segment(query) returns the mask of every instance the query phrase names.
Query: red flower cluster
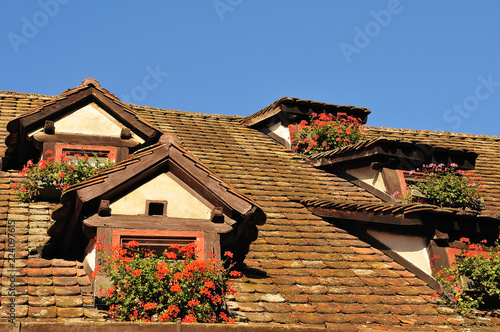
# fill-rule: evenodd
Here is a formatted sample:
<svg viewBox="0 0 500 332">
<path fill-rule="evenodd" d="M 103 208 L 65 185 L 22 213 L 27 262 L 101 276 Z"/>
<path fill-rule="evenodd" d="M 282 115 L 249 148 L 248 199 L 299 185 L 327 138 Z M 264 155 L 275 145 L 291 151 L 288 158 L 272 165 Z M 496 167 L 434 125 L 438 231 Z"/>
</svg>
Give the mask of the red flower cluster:
<svg viewBox="0 0 500 332">
<path fill-rule="evenodd" d="M 463 171 L 458 169 L 456 164 L 449 165 L 432 163 L 427 165 L 423 165 L 421 169 L 411 171 L 410 174 L 415 174 L 418 180 L 416 184 L 410 187 L 419 192 L 425 199 L 426 203 L 445 207 L 462 208 L 469 208 L 478 210 L 482 208 L 482 195 L 481 191 L 484 190 L 480 177 L 474 175 L 474 171 Z M 409 197 L 403 199 L 414 203 L 420 199 L 417 197 Z"/>
<path fill-rule="evenodd" d="M 459 239 L 464 246 L 456 256 L 454 264 L 451 268 L 443 268 L 438 271 L 435 276 L 440 283 L 442 287 L 449 296 L 448 302 L 457 307 L 459 312 L 466 313 L 473 309 L 478 308 L 484 304 L 484 300 L 486 296 L 499 296 L 500 294 L 500 260 L 500 243 L 498 238 L 493 246 L 486 247 L 487 241 L 483 240 L 479 242 L 481 244 L 471 243 L 469 238 L 463 237 Z M 433 260 L 439 258 L 439 256 L 433 256 Z M 432 297 L 437 298 L 437 295 Z"/>
<path fill-rule="evenodd" d="M 197 248 L 193 243 L 186 246 L 172 245 L 159 257 L 147 250 L 138 247 L 138 243 L 130 242 L 125 247 L 115 246 L 111 248 L 111 256 L 101 263 L 106 274 L 114 285 L 101 294 L 110 306 L 110 315 L 121 320 L 144 321 L 169 321 L 180 319 L 184 322 L 203 322 L 207 323 L 222 322 L 233 323 L 232 319 L 224 311 L 224 299 L 227 293 L 234 294 L 234 282 L 228 278 L 244 277 L 240 272 L 224 268 L 224 262 L 219 262 L 212 257 L 208 262 L 196 259 Z M 101 253 L 107 252 L 98 239 L 95 246 Z M 226 252 L 226 257 L 231 257 L 232 253 Z M 178 257 L 183 257 L 182 260 L 174 260 Z"/>
<path fill-rule="evenodd" d="M 309 124 L 304 120 L 297 125 L 289 125 L 290 138 L 293 148 L 292 150 L 304 154 L 312 154 L 337 148 L 343 146 L 358 143 L 364 136 L 365 130 L 359 119 L 349 116 L 345 113 L 339 113 L 335 116 L 331 114 L 323 113 L 319 114 L 313 113 Z"/>
<path fill-rule="evenodd" d="M 71 161 L 66 152 L 61 155 L 60 160 L 56 160 L 51 150 L 46 150 L 44 158 L 35 164 L 31 159 L 27 163 L 18 174 L 25 177 L 19 185 L 15 184 L 12 189 L 18 189 L 18 195 L 21 201 L 27 202 L 35 200 L 39 194 L 39 188 L 54 188 L 64 190 L 71 185 L 78 183 L 96 174 L 102 170 L 113 166 L 112 162 L 108 160 L 103 162 L 97 159 L 95 163 L 91 163 L 88 157 L 85 159 L 78 159 Z"/>
</svg>

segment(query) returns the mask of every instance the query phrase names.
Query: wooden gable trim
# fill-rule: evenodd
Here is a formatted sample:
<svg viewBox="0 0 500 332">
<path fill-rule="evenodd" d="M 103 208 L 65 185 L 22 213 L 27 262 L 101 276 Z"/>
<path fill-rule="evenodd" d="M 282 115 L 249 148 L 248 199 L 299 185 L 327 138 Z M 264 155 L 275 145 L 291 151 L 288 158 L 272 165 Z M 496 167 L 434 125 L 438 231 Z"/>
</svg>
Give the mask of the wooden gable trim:
<svg viewBox="0 0 500 332">
<path fill-rule="evenodd" d="M 269 110 L 264 114 L 259 116 L 254 117 L 246 121 L 245 121 L 244 125 L 249 126 L 247 127 L 252 127 L 259 124 L 260 125 L 264 125 L 270 121 L 274 116 L 280 112 L 281 112 L 281 110 L 280 106 L 276 106 Z"/>
<path fill-rule="evenodd" d="M 380 168 L 385 167 L 399 169 L 412 170 L 426 163 L 447 164 L 456 163 L 460 169 L 474 169 L 476 159 L 478 154 L 474 152 L 463 150 L 457 150 L 438 147 L 426 144 L 397 141 L 384 138 L 379 138 L 369 141 L 363 141 L 354 145 L 344 147 L 311 156 L 306 163 L 316 167 L 335 165 L 342 165 L 346 167 L 365 165 L 369 165 L 376 162 Z"/>
<path fill-rule="evenodd" d="M 87 98 L 92 95 L 92 87 L 80 90 L 76 93 L 57 100 L 52 100 L 45 104 L 45 106 L 42 105 L 41 109 L 32 113 L 27 114 L 18 119 L 12 120 L 7 126 L 7 131 L 12 132 L 22 127 L 25 128 L 28 132 L 33 130 L 36 127 L 43 127 L 44 120 L 52 120 L 60 111 L 83 101 Z M 39 123 L 43 121 L 43 124 Z"/>
<path fill-rule="evenodd" d="M 63 206 L 52 214 L 56 222 L 48 231 L 52 237 L 61 239 L 59 251 L 64 252 L 73 252 L 73 257 L 78 258 L 78 253 L 85 249 L 80 243 L 83 237 L 81 222 L 87 236 L 96 232 L 90 228 L 107 227 L 145 227 L 149 228 L 154 227 L 173 229 L 180 227 L 191 229 L 200 229 L 207 232 L 221 235 L 221 245 L 230 245 L 240 251 L 239 257 L 242 261 L 248 250 L 244 248 L 255 240 L 257 232 L 256 225 L 264 224 L 266 217 L 264 212 L 247 198 L 238 193 L 213 174 L 185 150 L 174 139 L 164 138 L 160 140 L 163 144 L 146 150 L 91 179 L 69 188 L 62 198 Z M 206 220 L 174 218 L 159 216 L 114 216 L 104 217 L 97 214 L 100 202 L 122 196 L 161 173 L 170 172 L 177 177 L 192 194 L 201 199 L 203 203 L 213 209 L 212 218 Z"/>
<path fill-rule="evenodd" d="M 161 158 L 154 154 L 152 154 L 141 158 L 140 162 L 133 163 L 126 166 L 126 167 L 119 171 L 108 174 L 102 183 L 100 183 L 78 189 L 78 194 L 85 203 L 90 202 L 95 200 L 106 199 L 110 200 L 114 197 L 124 193 L 135 187 L 140 183 L 144 181 L 160 171 L 169 172 L 168 164 L 161 163 Z"/>
<path fill-rule="evenodd" d="M 317 216 L 328 218 L 352 220 L 356 221 L 374 223 L 410 226 L 420 226 L 424 225 L 420 217 L 413 214 L 409 215 L 399 214 L 394 215 L 390 214 L 381 214 L 369 211 L 353 211 L 332 209 L 312 206 L 307 206 L 307 209 Z"/>
<path fill-rule="evenodd" d="M 161 135 L 161 132 L 149 125 L 144 122 L 139 120 L 132 114 L 123 110 L 128 108 L 126 106 L 113 100 L 111 100 L 98 90 L 94 88 L 91 89 L 94 89 L 93 94 L 96 98 L 109 108 L 117 119 L 119 121 L 135 129 L 134 132 L 139 136 L 146 141 L 145 145 L 152 144 L 152 140 L 157 141 Z"/>
<path fill-rule="evenodd" d="M 194 159 L 190 158 L 185 152 L 175 147 L 171 150 L 171 158 L 169 162 L 170 170 L 191 187 L 199 192 L 202 196 L 207 198 L 214 206 L 227 206 L 228 209 L 235 210 L 245 216 L 252 208 L 252 204 L 247 199 L 235 192 L 230 188 L 226 186 L 212 175 L 211 172 Z M 208 198 L 212 198 L 212 201 Z"/>
<path fill-rule="evenodd" d="M 332 208 L 310 205 L 306 205 L 307 209 L 317 216 L 339 220 L 348 220 L 360 223 L 378 225 L 382 227 L 389 226 L 396 226 L 426 228 L 439 229 L 440 232 L 449 233 L 457 233 L 469 236 L 482 234 L 486 235 L 493 234 L 500 234 L 500 220 L 496 218 L 483 216 L 460 214 L 453 210 L 449 209 L 444 209 L 440 210 L 437 206 L 435 210 L 430 210 L 425 206 L 421 208 L 417 206 L 411 210 L 393 213 L 384 211 L 382 207 L 371 210 L 363 210 L 355 211 L 339 208 Z M 403 233 L 407 233 L 404 228 L 399 228 Z"/>
<path fill-rule="evenodd" d="M 367 123 L 367 116 L 372 112 L 366 108 L 344 105 L 330 104 L 289 97 L 284 97 L 253 114 L 244 118 L 240 123 L 248 127 L 261 127 L 270 121 L 275 116 L 282 112 L 309 117 L 313 112 L 320 113 L 324 112 L 333 114 L 344 113 L 361 119 L 362 123 Z"/>
<path fill-rule="evenodd" d="M 131 215 L 113 215 L 105 217 L 102 217 L 98 215 L 94 215 L 82 221 L 85 227 L 89 228 L 106 227 L 129 229 L 147 229 L 152 230 L 156 229 L 160 230 L 183 231 L 199 231 L 219 233 L 225 233 L 230 232 L 233 228 L 225 223 L 214 223 L 208 219 L 180 218 L 175 218 L 163 216 L 153 216 L 141 215 L 137 216 Z"/>
<path fill-rule="evenodd" d="M 48 134 L 40 132 L 33 135 L 36 140 L 40 142 L 60 142 L 73 144 L 98 145 L 110 145 L 118 147 L 129 147 L 129 148 L 138 146 L 141 143 L 132 138 L 128 139 L 123 139 L 115 137 L 104 136 L 100 136 L 77 134 Z"/>
<path fill-rule="evenodd" d="M 7 148 L 2 169 L 14 168 L 19 169 L 30 159 L 37 158 L 37 151 L 32 142 L 34 138 L 26 136 L 32 132 L 45 127 L 47 121 L 55 121 L 65 114 L 94 101 L 114 118 L 142 139 L 144 143 L 140 144 L 134 140 L 126 142 L 128 133 L 124 132 L 120 140 L 105 142 L 109 144 L 119 144 L 133 150 L 156 143 L 161 135 L 161 132 L 135 114 L 135 112 L 105 90 L 87 81 L 88 85 L 69 90 L 45 103 L 31 112 L 14 119 L 7 124 L 9 134 L 5 140 Z M 55 140 L 45 136 L 50 135 L 50 131 L 45 133 L 38 133 L 36 137 L 48 141 Z M 90 138 L 88 137 L 71 137 L 59 136 L 57 138 L 69 138 L 71 141 Z M 95 138 L 101 141 L 102 138 Z"/>
<path fill-rule="evenodd" d="M 109 98 L 102 92 L 92 86 L 90 86 L 70 95 L 65 96 L 61 99 L 52 102 L 50 105 L 44 106 L 38 111 L 26 115 L 18 119 L 20 121 L 13 120 L 8 124 L 7 129 L 11 132 L 15 131 L 21 126 L 25 128 L 29 132 L 39 127 L 43 127 L 45 120 L 53 120 L 58 118 L 65 111 L 69 109 L 73 109 L 85 104 L 95 101 L 98 105 L 102 107 L 120 122 L 127 126 L 132 127 L 134 132 L 143 139 L 147 141 L 153 138 L 159 139 L 161 133 L 157 130 L 136 118 L 137 117 L 127 111 L 128 107 Z"/>
</svg>

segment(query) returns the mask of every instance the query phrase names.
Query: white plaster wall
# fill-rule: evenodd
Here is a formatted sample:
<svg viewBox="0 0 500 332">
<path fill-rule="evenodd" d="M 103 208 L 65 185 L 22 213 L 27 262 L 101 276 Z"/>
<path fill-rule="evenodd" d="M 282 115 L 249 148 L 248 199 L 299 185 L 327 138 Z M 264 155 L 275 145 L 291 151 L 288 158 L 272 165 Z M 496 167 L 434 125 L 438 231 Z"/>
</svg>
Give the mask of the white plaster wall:
<svg viewBox="0 0 500 332">
<path fill-rule="evenodd" d="M 430 276 L 432 276 L 429 257 L 428 256 L 426 240 L 422 237 L 403 235 L 393 233 L 376 231 L 374 230 L 368 230 L 368 234 L 369 234 L 384 244 L 415 265 Z"/>
<path fill-rule="evenodd" d="M 282 138 L 288 142 L 291 145 L 290 134 L 288 127 L 281 124 L 283 123 L 279 122 L 269 127 L 269 130 L 278 136 Z"/>
<path fill-rule="evenodd" d="M 121 129 L 126 127 L 110 115 L 94 102 L 92 102 L 73 112 L 67 115 L 55 122 L 55 134 L 77 134 L 103 136 L 116 137 L 120 137 Z M 132 138 L 138 140 L 141 144 L 145 141 L 132 132 Z M 30 136 L 38 132 L 42 132 L 42 128 L 30 133 Z"/>
<path fill-rule="evenodd" d="M 145 213 L 146 205 L 146 200 L 167 200 L 167 217 L 187 218 L 210 219 L 211 209 L 190 193 L 174 180 L 175 176 L 170 173 L 165 173 L 159 175 L 150 181 L 144 184 L 130 193 L 109 205 L 113 215 L 119 214 L 126 215 L 139 215 Z"/>
<path fill-rule="evenodd" d="M 87 275 L 95 271 L 96 261 L 96 251 L 94 247 L 95 241 L 95 239 L 94 239 L 90 241 L 85 250 L 85 257 L 83 261 L 83 266 L 87 274 Z"/>
<path fill-rule="evenodd" d="M 380 171 L 371 169 L 368 165 L 367 167 L 363 167 L 355 169 L 350 169 L 346 171 L 349 174 L 370 185 L 383 192 L 386 192 L 386 188 L 382 177 L 382 173 Z"/>
</svg>

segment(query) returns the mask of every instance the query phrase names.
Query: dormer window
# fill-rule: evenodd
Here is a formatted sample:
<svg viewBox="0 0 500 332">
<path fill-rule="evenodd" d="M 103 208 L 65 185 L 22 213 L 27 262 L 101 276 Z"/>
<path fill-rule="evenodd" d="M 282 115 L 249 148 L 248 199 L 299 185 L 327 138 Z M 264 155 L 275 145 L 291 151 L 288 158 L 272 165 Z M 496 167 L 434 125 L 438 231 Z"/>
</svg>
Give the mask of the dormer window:
<svg viewBox="0 0 500 332">
<path fill-rule="evenodd" d="M 360 119 L 363 124 L 367 122 L 367 117 L 370 112 L 367 108 L 322 103 L 309 100 L 303 100 L 296 98 L 285 97 L 276 101 L 258 112 L 243 119 L 241 123 L 246 126 L 257 129 L 266 134 L 282 145 L 290 149 L 292 148 L 292 144 L 290 140 L 290 133 L 288 127 L 290 125 L 297 125 L 303 120 L 308 121 L 313 113 L 319 114 L 324 113 L 335 115 L 339 113 L 344 113 L 357 119 Z"/>
<path fill-rule="evenodd" d="M 363 141 L 357 144 L 320 153 L 310 156 L 307 163 L 313 166 L 328 170 L 345 178 L 387 202 L 397 202 L 392 195 L 396 192 L 405 194 L 407 186 L 405 179 L 415 178 L 409 172 L 425 164 L 435 163 L 456 164 L 459 169 L 473 169 L 477 156 L 475 152 L 443 148 L 415 142 L 403 141 L 381 137 L 374 139 Z"/>
<path fill-rule="evenodd" d="M 99 159 L 112 155 L 112 161 L 118 162 L 127 158 L 129 154 L 141 148 L 157 142 L 160 132 L 138 117 L 134 112 L 106 90 L 100 88 L 100 83 L 93 79 L 86 79 L 80 87 L 69 90 L 42 105 L 31 112 L 9 122 L 7 128 L 10 133 L 6 140 L 7 150 L 3 165 L 4 169 L 21 169 L 28 160 L 37 161 L 42 158 L 46 151 L 50 150 L 56 153 L 56 159 L 66 151 L 70 157 L 79 154 L 87 154 L 90 158 L 96 153 Z"/>
<path fill-rule="evenodd" d="M 63 206 L 53 213 L 54 224 L 47 233 L 52 237 L 43 250 L 41 256 L 83 260 L 87 272 L 92 273 L 98 261 L 93 244 L 96 237 L 101 238 L 100 242 L 107 247 L 135 240 L 142 246 L 152 245 L 155 251 L 161 251 L 173 243 L 184 245 L 194 242 L 199 250 L 200 259 L 208 259 L 211 252 L 220 260 L 223 251 L 232 251 L 236 263 L 241 263 L 249 249 L 250 243 L 257 238 L 257 226 L 265 222 L 265 214 L 253 202 L 237 192 L 211 172 L 198 160 L 182 147 L 177 139 L 171 135 L 164 135 L 160 140 L 160 144 L 144 150 L 125 161 L 103 172 L 97 177 L 88 179 L 77 186 L 71 187 L 64 193 L 61 199 Z"/>
</svg>

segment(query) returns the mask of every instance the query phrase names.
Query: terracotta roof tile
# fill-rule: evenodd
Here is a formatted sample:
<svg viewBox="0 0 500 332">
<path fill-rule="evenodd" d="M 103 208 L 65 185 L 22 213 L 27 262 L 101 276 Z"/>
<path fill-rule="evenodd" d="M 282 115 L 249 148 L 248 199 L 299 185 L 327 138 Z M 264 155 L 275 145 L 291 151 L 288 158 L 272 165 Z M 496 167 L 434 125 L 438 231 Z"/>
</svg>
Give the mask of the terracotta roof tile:
<svg viewBox="0 0 500 332">
<path fill-rule="evenodd" d="M 357 203 L 381 204 L 381 200 L 340 177 L 299 163 L 305 159 L 287 151 L 263 134 L 240 124 L 242 117 L 213 116 L 129 105 L 139 115 L 161 131 L 176 133 L 185 148 L 223 180 L 255 201 L 267 213 L 267 223 L 259 227 L 259 238 L 252 245 L 245 261 L 247 278 L 236 282 L 237 295 L 230 302 L 231 307 L 243 319 L 250 323 L 292 324 L 321 327 L 326 325 L 335 330 L 401 330 L 419 328 L 432 331 L 445 327 L 451 329 L 474 321 L 466 321 L 447 308 L 443 308 L 429 298 L 434 293 L 428 286 L 391 259 L 358 238 L 314 215 L 300 204 L 300 200 L 352 200 L 355 196 Z M 20 203 L 14 193 L 1 185 L 20 181 L 15 172 L 0 172 L 0 241 L 4 245 L 7 221 L 16 221 L 18 266 L 16 280 L 18 301 L 24 303 L 16 307 L 18 317 L 25 319 L 102 319 L 102 313 L 89 307 L 94 301 L 89 297 L 90 283 L 80 263 L 61 260 L 44 260 L 28 257 L 31 251 L 48 239 L 44 233 L 53 221 L 47 218 L 57 205 L 40 202 L 29 204 Z M 469 149 L 479 153 L 476 170 L 483 177 L 488 196 L 485 200 L 487 212 L 500 213 L 500 198 L 498 194 L 500 183 L 499 171 L 500 138 L 493 137 L 384 129 L 370 127 L 368 133 L 371 137 L 384 136 L 393 139 L 416 139 L 454 149 Z M 51 97 L 0 92 L 1 124 L 48 101 Z M 2 273 L 1 301 L 7 300 L 8 276 Z M 0 156 L 5 150 L 5 131 L 0 131 Z M 2 307 L 0 311 L 0 319 L 7 317 L 7 311 Z M 5 245 L 0 248 L 0 254 L 5 255 Z"/>
<path fill-rule="evenodd" d="M 38 307 L 30 306 L 28 310 L 28 315 L 29 317 L 38 318 L 53 318 L 57 317 L 57 309 L 55 306 L 45 307 Z"/>
</svg>

